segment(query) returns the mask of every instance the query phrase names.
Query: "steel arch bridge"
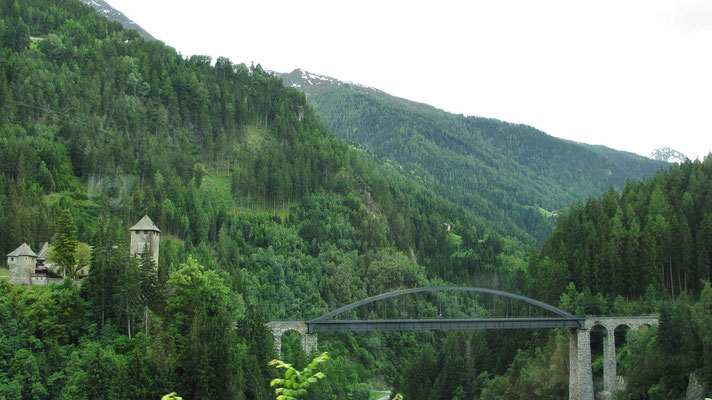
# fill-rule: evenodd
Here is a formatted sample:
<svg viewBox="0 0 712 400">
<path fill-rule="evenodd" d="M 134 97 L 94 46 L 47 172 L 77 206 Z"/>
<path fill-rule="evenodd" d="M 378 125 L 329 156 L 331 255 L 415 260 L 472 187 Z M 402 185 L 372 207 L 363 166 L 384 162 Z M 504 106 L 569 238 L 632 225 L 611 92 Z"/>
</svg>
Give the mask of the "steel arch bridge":
<svg viewBox="0 0 712 400">
<path fill-rule="evenodd" d="M 308 353 L 317 346 L 317 333 L 328 331 L 418 330 L 490 329 L 507 329 L 568 328 L 576 330 L 585 329 L 585 318 L 575 316 L 551 305 L 527 297 L 493 289 L 453 286 L 434 286 L 428 287 L 405 289 L 370 297 L 339 308 L 317 318 L 306 321 L 272 321 L 267 323 L 274 337 L 275 352 L 280 353 L 282 333 L 292 330 L 296 331 L 301 335 L 303 349 Z M 458 291 L 473 292 L 498 296 L 521 301 L 552 313 L 555 317 L 517 317 L 495 318 L 437 319 L 397 319 L 375 320 L 334 320 L 333 317 L 367 304 L 409 294 L 437 291 Z"/>
<path fill-rule="evenodd" d="M 632 329 L 636 329 L 644 325 L 652 326 L 658 323 L 658 316 L 596 317 L 587 318 L 573 315 L 551 305 L 523 296 L 497 290 L 483 288 L 450 286 L 435 286 L 400 290 L 367 298 L 334 310 L 317 318 L 306 321 L 274 321 L 266 323 L 273 333 L 276 354 L 281 354 L 281 339 L 284 332 L 295 329 L 301 336 L 303 349 L 310 354 L 317 346 L 317 332 L 331 331 L 414 330 L 490 329 L 545 328 L 570 328 L 569 359 L 569 399 L 582 400 L 594 400 L 594 395 L 591 364 L 590 329 L 596 326 L 603 326 L 607 333 L 604 337 L 604 388 L 606 392 L 612 393 L 619 389 L 616 382 L 615 343 L 614 331 L 617 326 L 625 325 Z M 380 320 L 334 320 L 333 317 L 367 304 L 408 294 L 436 291 L 463 291 L 494 295 L 524 302 L 552 313 L 555 317 L 533 317 L 446 319 L 402 319 Z"/>
<path fill-rule="evenodd" d="M 504 329 L 527 328 L 571 328 L 580 329 L 584 327 L 585 319 L 571 314 L 551 305 L 523 296 L 497 290 L 483 288 L 451 286 L 434 286 L 428 287 L 405 289 L 387 293 L 367 298 L 342 307 L 314 319 L 306 321 L 309 333 L 314 333 L 322 331 L 341 331 L 345 330 L 354 331 L 385 330 L 437 330 L 460 329 Z M 525 317 L 450 319 L 400 319 L 378 320 L 334 320 L 333 317 L 367 304 L 403 295 L 436 291 L 463 291 L 494 295 L 522 301 L 553 313 L 555 317 Z"/>
</svg>

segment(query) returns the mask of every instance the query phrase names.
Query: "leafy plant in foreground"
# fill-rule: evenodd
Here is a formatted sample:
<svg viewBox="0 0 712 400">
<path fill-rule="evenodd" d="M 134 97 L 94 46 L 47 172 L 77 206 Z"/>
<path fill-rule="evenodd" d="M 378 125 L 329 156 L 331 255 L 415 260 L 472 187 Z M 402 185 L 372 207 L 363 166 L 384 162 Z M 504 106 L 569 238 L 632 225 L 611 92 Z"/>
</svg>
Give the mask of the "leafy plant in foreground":
<svg viewBox="0 0 712 400">
<path fill-rule="evenodd" d="M 312 360 L 308 366 L 300 372 L 295 369 L 292 365 L 276 359 L 269 362 L 269 365 L 274 365 L 278 368 L 285 368 L 284 378 L 276 378 L 271 381 L 270 386 L 280 385 L 281 387 L 274 389 L 277 396 L 277 400 L 297 400 L 302 398 L 306 395 L 308 387 L 312 384 L 325 377 L 323 372 L 315 372 L 319 365 L 329 359 L 327 351 Z"/>
</svg>

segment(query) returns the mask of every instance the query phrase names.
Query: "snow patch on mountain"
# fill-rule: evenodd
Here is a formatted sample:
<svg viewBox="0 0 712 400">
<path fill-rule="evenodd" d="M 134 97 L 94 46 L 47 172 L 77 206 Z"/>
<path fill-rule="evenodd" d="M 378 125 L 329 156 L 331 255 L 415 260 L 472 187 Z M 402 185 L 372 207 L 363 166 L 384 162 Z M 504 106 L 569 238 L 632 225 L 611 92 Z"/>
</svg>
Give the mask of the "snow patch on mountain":
<svg viewBox="0 0 712 400">
<path fill-rule="evenodd" d="M 143 28 L 127 17 L 121 12 L 110 5 L 103 0 L 79 0 L 83 3 L 93 8 L 105 16 L 109 21 L 118 22 L 126 29 L 136 30 L 142 36 L 147 39 L 154 40 L 156 39 Z"/>
<path fill-rule="evenodd" d="M 340 86 L 347 85 L 369 90 L 374 91 L 379 91 L 372 87 L 347 81 L 343 81 L 324 75 L 313 73 L 299 68 L 290 73 L 281 73 L 274 71 L 266 71 L 274 76 L 278 76 L 285 80 L 286 84 L 292 87 L 300 88 L 312 86 L 328 85 L 333 86 Z"/>
<path fill-rule="evenodd" d="M 690 159 L 682 153 L 678 151 L 668 147 L 663 147 L 653 150 L 651 153 L 649 158 L 660 161 L 665 161 L 669 163 L 682 163 Z"/>
<path fill-rule="evenodd" d="M 302 75 L 302 79 L 308 80 L 307 81 L 311 84 L 313 84 L 311 80 L 317 80 L 331 82 L 333 83 L 338 81 L 334 79 L 327 76 L 320 75 L 311 73 L 300 69 L 300 71 Z"/>
</svg>

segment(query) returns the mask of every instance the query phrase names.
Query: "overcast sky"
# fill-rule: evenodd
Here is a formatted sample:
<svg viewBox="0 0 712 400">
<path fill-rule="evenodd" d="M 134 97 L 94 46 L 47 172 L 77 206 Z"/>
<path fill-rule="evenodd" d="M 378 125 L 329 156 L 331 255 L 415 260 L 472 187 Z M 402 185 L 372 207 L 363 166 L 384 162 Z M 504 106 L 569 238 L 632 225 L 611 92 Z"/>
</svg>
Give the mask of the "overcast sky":
<svg viewBox="0 0 712 400">
<path fill-rule="evenodd" d="M 712 152 L 712 0 L 673 0 L 577 1 L 565 0 L 427 1 L 361 0 L 357 2 L 322 1 L 212 0 L 107 0 L 157 38 L 186 56 L 196 54 L 229 57 L 234 63 L 261 64 L 263 68 L 286 73 L 298 68 L 374 87 L 396 96 L 426 103 L 450 112 L 494 118 L 531 125 L 552 135 L 586 143 L 599 144 L 648 156 L 653 148 L 669 146 L 695 159 Z"/>
</svg>

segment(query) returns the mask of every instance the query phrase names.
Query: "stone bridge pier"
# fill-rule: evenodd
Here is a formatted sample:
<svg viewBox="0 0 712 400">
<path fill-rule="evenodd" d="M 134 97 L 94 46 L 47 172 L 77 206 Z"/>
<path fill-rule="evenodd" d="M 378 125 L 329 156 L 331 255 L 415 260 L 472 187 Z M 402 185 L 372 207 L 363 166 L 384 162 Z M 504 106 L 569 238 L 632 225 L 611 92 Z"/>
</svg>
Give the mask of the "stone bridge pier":
<svg viewBox="0 0 712 400">
<path fill-rule="evenodd" d="M 584 329 L 572 329 L 570 339 L 569 374 L 569 400 L 594 400 L 591 358 L 590 335 L 591 330 L 597 326 L 603 327 L 605 331 L 603 342 L 603 355 L 604 359 L 603 366 L 604 390 L 603 395 L 610 397 L 617 389 L 616 353 L 615 344 L 615 328 L 624 325 L 635 331 L 644 325 L 650 326 L 658 324 L 658 317 L 652 316 L 645 317 L 598 317 L 586 318 Z"/>
<path fill-rule="evenodd" d="M 309 333 L 307 324 L 303 321 L 272 321 L 265 324 L 271 329 L 273 334 L 275 351 L 281 358 L 281 344 L 282 336 L 285 332 L 293 330 L 299 333 L 301 337 L 301 345 L 307 355 L 311 354 L 317 347 L 317 333 Z"/>
</svg>

